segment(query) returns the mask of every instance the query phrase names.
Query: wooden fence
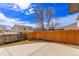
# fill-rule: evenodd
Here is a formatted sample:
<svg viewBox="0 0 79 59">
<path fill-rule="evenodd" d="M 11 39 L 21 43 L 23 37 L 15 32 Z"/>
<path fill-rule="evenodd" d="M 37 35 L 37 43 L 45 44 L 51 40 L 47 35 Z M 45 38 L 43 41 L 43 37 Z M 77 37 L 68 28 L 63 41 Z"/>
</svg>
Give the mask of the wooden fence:
<svg viewBox="0 0 79 59">
<path fill-rule="evenodd" d="M 39 40 L 40 39 L 45 40 L 58 42 L 65 43 L 75 44 L 79 44 L 79 30 L 54 30 L 50 31 L 37 31 L 26 35 L 27 40 L 28 39 L 32 39 Z"/>
<path fill-rule="evenodd" d="M 25 38 L 25 34 L 9 34 L 7 35 L 0 35 L 0 45 L 3 44 L 13 42 L 23 40 L 27 39 Z"/>
</svg>

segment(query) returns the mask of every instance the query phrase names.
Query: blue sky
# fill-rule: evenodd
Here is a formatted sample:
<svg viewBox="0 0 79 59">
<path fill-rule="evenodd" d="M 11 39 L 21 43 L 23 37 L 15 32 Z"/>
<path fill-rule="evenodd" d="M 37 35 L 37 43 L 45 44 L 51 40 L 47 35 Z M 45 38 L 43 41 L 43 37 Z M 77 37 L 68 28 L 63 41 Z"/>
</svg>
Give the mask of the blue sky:
<svg viewBox="0 0 79 59">
<path fill-rule="evenodd" d="M 61 19 L 61 20 L 65 18 L 66 19 L 65 17 L 68 17 L 70 18 L 71 17 L 72 18 L 71 16 L 69 17 L 69 15 L 68 12 L 69 12 L 68 7 L 68 3 L 0 3 L 0 24 L 4 25 L 8 28 L 10 28 L 16 24 L 20 24 L 28 26 L 36 27 L 35 21 L 36 21 L 34 9 L 36 7 L 39 5 L 40 7 L 45 9 L 45 10 L 50 7 L 54 8 L 54 15 L 51 16 L 53 16 L 52 19 L 55 18 L 53 19 L 57 18 Z M 69 24 L 75 21 L 69 21 L 69 22 L 65 20 L 64 20 L 59 23 L 63 24 L 60 26 L 64 25 Z"/>
</svg>

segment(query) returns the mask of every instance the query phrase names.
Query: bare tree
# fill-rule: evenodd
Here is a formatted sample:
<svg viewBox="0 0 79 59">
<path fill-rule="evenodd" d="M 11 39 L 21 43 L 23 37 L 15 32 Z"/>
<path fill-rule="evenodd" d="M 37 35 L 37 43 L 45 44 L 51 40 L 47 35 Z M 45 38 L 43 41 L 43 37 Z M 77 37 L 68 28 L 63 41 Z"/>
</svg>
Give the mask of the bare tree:
<svg viewBox="0 0 79 59">
<path fill-rule="evenodd" d="M 78 21 L 79 19 L 79 15 L 78 15 L 76 20 Z"/>
<path fill-rule="evenodd" d="M 53 8 L 49 7 L 48 9 L 44 9 L 38 6 L 38 7 L 35 8 L 35 15 L 37 18 L 36 17 L 37 21 L 38 22 L 36 22 L 41 29 L 41 30 L 45 30 L 45 25 L 47 28 L 48 29 L 49 29 L 51 20 L 53 15 Z M 45 21 L 46 19 L 44 18 L 47 18 L 46 26 L 45 24 Z"/>
<path fill-rule="evenodd" d="M 51 20 L 53 15 L 54 9 L 53 10 L 50 6 L 47 10 L 47 16 L 46 14 L 47 18 L 48 21 L 47 22 L 47 29 L 49 29 Z"/>
<path fill-rule="evenodd" d="M 40 30 L 44 30 L 44 9 L 39 7 L 35 8 L 35 13 L 37 21 L 38 26 L 42 29 Z"/>
</svg>

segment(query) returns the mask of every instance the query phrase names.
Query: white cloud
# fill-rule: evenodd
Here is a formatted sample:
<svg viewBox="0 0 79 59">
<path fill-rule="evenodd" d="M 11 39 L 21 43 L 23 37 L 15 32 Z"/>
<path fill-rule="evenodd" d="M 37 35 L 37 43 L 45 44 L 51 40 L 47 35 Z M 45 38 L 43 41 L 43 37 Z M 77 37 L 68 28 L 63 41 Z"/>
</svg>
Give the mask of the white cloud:
<svg viewBox="0 0 79 59">
<path fill-rule="evenodd" d="M 11 9 L 15 10 L 16 11 L 22 11 L 23 10 L 28 9 L 31 4 L 32 3 L 14 3 L 13 7 Z"/>
<path fill-rule="evenodd" d="M 33 11 L 33 8 L 32 8 L 30 9 L 29 10 L 29 11 Z"/>
<path fill-rule="evenodd" d="M 29 15 L 35 12 L 32 7 L 31 10 L 30 8 L 27 12 L 26 10 L 26 15 Z"/>
<path fill-rule="evenodd" d="M 29 13 L 27 10 L 25 14 L 27 15 L 31 15 L 30 14 L 34 13 L 34 11 L 30 11 Z"/>
<path fill-rule="evenodd" d="M 52 19 L 51 23 L 51 26 L 54 26 L 52 24 L 54 24 L 54 20 L 53 22 L 54 19 L 58 25 L 56 26 L 60 28 L 66 26 L 67 26 L 76 22 L 77 17 L 79 14 L 79 13 L 74 13 L 76 14 L 73 14 L 63 17 Z"/>
<path fill-rule="evenodd" d="M 36 27 L 36 25 L 26 21 L 20 21 L 20 19 L 15 19 L 11 18 L 13 19 L 8 18 L 2 13 L 0 13 L 0 24 L 7 26 L 12 27 L 16 24 L 18 24 L 28 26 Z"/>
<path fill-rule="evenodd" d="M 71 24 L 75 22 L 76 22 L 77 17 L 79 14 L 79 13 L 74 13 L 76 14 L 72 14 L 65 17 L 61 17 L 59 22 L 60 22 L 62 26 L 70 25 Z"/>
<path fill-rule="evenodd" d="M 22 10 L 28 9 L 31 3 L 14 3 Z"/>
<path fill-rule="evenodd" d="M 0 13 L 0 21 L 2 21 L 6 23 L 7 24 L 11 24 L 11 26 L 14 22 L 15 23 L 14 19 L 10 19 L 6 17 L 5 16 L 4 14 Z"/>
<path fill-rule="evenodd" d="M 14 4 L 11 9 L 17 11 L 18 12 L 19 11 L 25 14 L 26 15 L 28 15 L 34 13 L 34 8 L 32 8 L 37 5 L 33 5 L 33 7 L 30 7 L 32 6 L 31 3 L 14 3 Z"/>
</svg>

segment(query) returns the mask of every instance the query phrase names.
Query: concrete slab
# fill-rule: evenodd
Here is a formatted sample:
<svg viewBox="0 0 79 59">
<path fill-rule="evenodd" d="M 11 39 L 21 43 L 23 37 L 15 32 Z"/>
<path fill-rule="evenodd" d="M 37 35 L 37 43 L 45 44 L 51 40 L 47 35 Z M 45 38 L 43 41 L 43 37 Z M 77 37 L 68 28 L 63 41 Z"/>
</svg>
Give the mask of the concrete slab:
<svg viewBox="0 0 79 59">
<path fill-rule="evenodd" d="M 48 45 L 42 48 L 36 52 L 32 53 L 31 56 L 79 56 L 79 49 L 74 48 L 63 45 L 55 43 L 48 43 L 50 44 L 46 44 Z"/>
<path fill-rule="evenodd" d="M 79 56 L 79 49 L 77 48 L 72 47 L 67 45 L 56 43 L 42 42 L 36 42 L 38 43 L 27 44 L 19 45 L 6 47 L 4 48 L 0 48 L 0 56 Z"/>
<path fill-rule="evenodd" d="M 0 48 L 0 56 L 10 56 L 9 52 L 4 48 Z"/>
<path fill-rule="evenodd" d="M 27 44 L 20 45 L 8 47 L 5 48 L 14 56 L 24 56 L 29 55 L 34 52 L 38 50 L 44 46 L 48 44 L 46 43 L 42 42 L 44 43 L 39 43 Z"/>
</svg>

